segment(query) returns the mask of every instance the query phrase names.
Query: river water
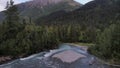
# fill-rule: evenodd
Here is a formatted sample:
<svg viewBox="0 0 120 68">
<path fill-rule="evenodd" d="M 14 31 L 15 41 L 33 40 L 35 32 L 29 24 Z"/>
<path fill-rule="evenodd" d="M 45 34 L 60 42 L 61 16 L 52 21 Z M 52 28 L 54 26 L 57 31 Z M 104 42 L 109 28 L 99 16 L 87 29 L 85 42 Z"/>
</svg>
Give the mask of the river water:
<svg viewBox="0 0 120 68">
<path fill-rule="evenodd" d="M 76 46 L 72 46 L 68 44 L 62 44 L 60 48 L 59 49 L 51 50 L 48 52 L 43 52 L 36 54 L 30 56 L 25 58 L 21 58 L 5 64 L 0 65 L 0 68 L 120 68 L 118 67 L 113 67 L 108 65 L 101 62 L 95 57 L 91 55 L 81 48 Z M 52 58 L 51 56 L 58 53 L 65 51 L 67 50 L 72 50 L 85 56 L 87 57 L 85 58 L 83 58 L 78 60 L 73 63 L 65 63 L 60 60 Z M 89 63 L 89 62 L 94 60 L 95 62 L 92 64 Z"/>
</svg>

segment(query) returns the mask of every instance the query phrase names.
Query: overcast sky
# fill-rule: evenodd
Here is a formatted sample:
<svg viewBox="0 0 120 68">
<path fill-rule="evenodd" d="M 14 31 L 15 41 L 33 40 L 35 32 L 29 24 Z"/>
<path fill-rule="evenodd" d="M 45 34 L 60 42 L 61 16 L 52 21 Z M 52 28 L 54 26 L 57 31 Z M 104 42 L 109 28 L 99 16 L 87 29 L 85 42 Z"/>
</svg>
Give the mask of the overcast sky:
<svg viewBox="0 0 120 68">
<path fill-rule="evenodd" d="M 0 11 L 3 11 L 5 7 L 7 1 L 10 1 L 8 0 L 0 0 Z M 91 0 L 74 0 L 83 4 L 84 4 L 90 1 L 93 1 Z M 31 1 L 29 0 L 14 0 L 15 2 L 15 4 L 17 4 L 22 2 Z"/>
</svg>

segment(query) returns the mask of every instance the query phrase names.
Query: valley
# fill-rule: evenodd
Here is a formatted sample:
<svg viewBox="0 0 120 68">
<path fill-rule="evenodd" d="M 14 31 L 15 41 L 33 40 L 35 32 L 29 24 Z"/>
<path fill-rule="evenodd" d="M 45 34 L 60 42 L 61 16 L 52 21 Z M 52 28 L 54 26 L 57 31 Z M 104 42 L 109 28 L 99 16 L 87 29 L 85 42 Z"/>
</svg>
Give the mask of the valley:
<svg viewBox="0 0 120 68">
<path fill-rule="evenodd" d="M 64 68 L 68 67 L 69 68 L 69 64 L 67 64 L 56 59 L 52 58 L 52 60 L 50 57 L 50 61 L 46 61 L 50 56 L 46 58 L 43 56 L 47 56 L 44 54 L 51 54 L 50 50 L 51 51 L 57 50 L 59 51 L 55 51 L 56 56 L 52 53 L 55 57 L 63 57 L 63 59 L 67 57 L 66 52 L 70 55 L 77 55 L 75 56 L 71 56 L 70 60 L 65 60 L 68 61 L 82 57 L 82 59 L 80 59 L 74 63 L 72 64 L 71 62 L 71 68 L 75 68 L 74 67 L 78 68 L 82 67 L 83 68 L 96 68 L 97 66 L 100 68 L 113 68 L 120 65 L 120 7 L 120 1 L 118 0 L 94 0 L 89 2 L 84 5 L 77 2 L 73 0 L 34 0 L 25 2 L 20 4 L 14 5 L 14 1 L 10 0 L 10 2 L 8 1 L 6 10 L 1 12 L 0 13 L 0 65 L 1 63 L 0 68 L 21 68 L 21 64 L 24 68 L 35 68 L 36 65 L 39 68 L 47 68 L 53 64 L 53 67 L 50 67 L 50 68 L 54 68 L 54 64 L 56 68 Z M 80 45 L 85 46 L 85 50 L 84 51 L 84 47 L 79 46 L 71 46 L 71 44 L 66 44 L 65 46 L 59 44 L 63 44 L 64 43 L 71 43 L 75 44 L 76 43 Z M 94 58 L 95 62 L 97 62 L 93 64 L 89 63 Z M 10 61 L 12 60 L 13 61 L 7 64 L 5 63 Z M 103 61 L 104 59 L 104 62 L 99 61 L 99 59 Z M 45 62 L 44 60 L 42 61 L 43 58 L 45 58 Z M 62 47 L 63 46 L 63 48 L 59 48 Z M 59 66 L 64 66 L 62 67 Z"/>
</svg>

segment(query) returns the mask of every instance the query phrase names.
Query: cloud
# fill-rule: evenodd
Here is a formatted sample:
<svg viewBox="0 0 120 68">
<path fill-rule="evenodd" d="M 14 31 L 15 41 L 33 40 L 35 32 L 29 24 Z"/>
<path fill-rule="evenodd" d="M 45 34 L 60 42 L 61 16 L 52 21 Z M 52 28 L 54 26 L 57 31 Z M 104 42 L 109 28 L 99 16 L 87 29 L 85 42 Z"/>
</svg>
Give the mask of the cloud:
<svg viewBox="0 0 120 68">
<path fill-rule="evenodd" d="M 0 0 L 0 11 L 4 10 L 7 0 Z"/>
<path fill-rule="evenodd" d="M 0 11 L 1 11 L 5 10 L 6 2 L 10 0 L 0 0 Z M 16 3 L 14 4 L 19 4 L 19 3 L 28 1 L 30 0 L 12 0 Z"/>
<path fill-rule="evenodd" d="M 94 1 L 92 0 L 74 0 L 83 4 L 86 4 L 87 2 Z"/>
<path fill-rule="evenodd" d="M 1 6 L 0 4 L 0 11 L 4 10 L 4 6 Z"/>
</svg>

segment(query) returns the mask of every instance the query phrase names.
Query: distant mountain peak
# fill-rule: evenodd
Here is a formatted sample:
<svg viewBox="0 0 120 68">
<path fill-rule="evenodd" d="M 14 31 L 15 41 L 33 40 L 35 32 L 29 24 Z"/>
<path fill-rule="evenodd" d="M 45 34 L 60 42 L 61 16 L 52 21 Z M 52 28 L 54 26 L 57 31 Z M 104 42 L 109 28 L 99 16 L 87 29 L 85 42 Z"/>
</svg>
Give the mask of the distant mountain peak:
<svg viewBox="0 0 120 68">
<path fill-rule="evenodd" d="M 39 17 L 45 16 L 52 13 L 59 11 L 61 11 L 62 10 L 67 12 L 72 11 L 80 7 L 81 5 L 81 4 L 73 0 L 30 0 L 32 1 L 28 1 L 20 4 L 17 4 L 18 9 L 20 13 L 20 16 L 24 18 L 24 17 L 27 18 L 25 17 L 30 17 L 34 20 L 38 18 Z M 0 14 L 2 17 L 0 17 L 0 20 L 5 18 L 2 18 L 5 16 L 1 14 L 5 14 L 3 13 Z"/>
<path fill-rule="evenodd" d="M 67 2 L 71 5 L 76 6 L 77 5 L 81 5 L 73 0 L 33 0 L 29 2 L 28 6 L 35 7 L 39 7 L 37 8 L 49 5 L 56 4 L 62 2 Z"/>
</svg>

